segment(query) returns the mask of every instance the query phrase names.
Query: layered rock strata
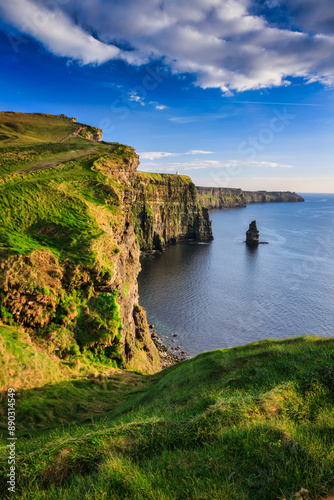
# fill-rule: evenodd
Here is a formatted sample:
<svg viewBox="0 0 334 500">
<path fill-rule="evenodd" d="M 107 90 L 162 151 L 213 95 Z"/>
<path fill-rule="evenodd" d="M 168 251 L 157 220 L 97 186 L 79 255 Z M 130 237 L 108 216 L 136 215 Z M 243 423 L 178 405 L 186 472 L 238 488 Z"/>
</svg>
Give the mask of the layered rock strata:
<svg viewBox="0 0 334 500">
<path fill-rule="evenodd" d="M 162 250 L 167 246 L 182 240 L 190 239 L 208 241 L 213 239 L 212 230 L 208 209 L 199 205 L 196 189 L 190 178 L 185 176 L 165 174 L 150 174 L 142 172 L 138 172 L 134 186 L 135 194 L 135 201 L 132 208 L 133 218 L 133 223 L 141 249 L 145 251 Z"/>
</svg>

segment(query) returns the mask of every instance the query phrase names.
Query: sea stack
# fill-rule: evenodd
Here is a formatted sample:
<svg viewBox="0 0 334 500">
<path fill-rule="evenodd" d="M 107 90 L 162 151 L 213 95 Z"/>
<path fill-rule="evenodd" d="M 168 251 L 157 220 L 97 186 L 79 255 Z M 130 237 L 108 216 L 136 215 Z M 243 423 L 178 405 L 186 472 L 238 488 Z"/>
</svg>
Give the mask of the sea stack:
<svg viewBox="0 0 334 500">
<path fill-rule="evenodd" d="M 249 226 L 249 228 L 246 233 L 246 244 L 254 246 L 259 244 L 259 232 L 256 225 L 256 221 L 252 221 Z"/>
</svg>

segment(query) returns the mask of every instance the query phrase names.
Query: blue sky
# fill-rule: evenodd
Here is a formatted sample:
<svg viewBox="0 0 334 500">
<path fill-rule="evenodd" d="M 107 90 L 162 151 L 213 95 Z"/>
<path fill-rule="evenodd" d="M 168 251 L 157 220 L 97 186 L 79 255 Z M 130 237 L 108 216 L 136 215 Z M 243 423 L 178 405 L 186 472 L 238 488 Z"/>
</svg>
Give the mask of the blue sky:
<svg viewBox="0 0 334 500">
<path fill-rule="evenodd" d="M 300 192 L 334 192 L 334 3 L 330 0 L 170 0 L 32 0 L 0 0 L 0 46 L 1 62 L 0 85 L 0 109 L 5 110 L 65 114 L 104 129 L 104 139 L 129 144 L 135 148 L 141 159 L 140 170 L 159 172 L 177 172 L 190 176 L 197 185 L 240 187 L 244 189 L 288 190 Z"/>
</svg>

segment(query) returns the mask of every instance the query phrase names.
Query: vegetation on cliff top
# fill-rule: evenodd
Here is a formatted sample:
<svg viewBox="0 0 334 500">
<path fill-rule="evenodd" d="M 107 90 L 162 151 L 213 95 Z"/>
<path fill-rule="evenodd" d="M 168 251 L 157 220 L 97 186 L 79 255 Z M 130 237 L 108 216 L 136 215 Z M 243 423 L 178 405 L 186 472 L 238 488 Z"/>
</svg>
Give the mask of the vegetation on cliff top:
<svg viewBox="0 0 334 500">
<path fill-rule="evenodd" d="M 80 137 L 82 126 L 65 117 L 40 114 L 0 113 L 0 129 L 9 136 L 7 140 L 2 134 L 1 146 L 9 141 L 13 145 L 0 148 L 0 320 L 5 324 L 14 326 L 18 324 L 26 328 L 34 340 L 47 351 L 56 352 L 60 357 L 77 356 L 81 351 L 110 363 L 121 366 L 125 363 L 120 351 L 122 323 L 117 298 L 121 284 L 113 283 L 113 259 L 120 251 L 112 235 L 122 227 L 123 214 L 122 199 L 125 187 L 110 177 L 106 177 L 100 169 L 105 157 L 117 170 L 128 155 L 134 155 L 132 148 L 116 144 L 96 143 Z"/>
<path fill-rule="evenodd" d="M 53 142 L 58 143 L 67 139 L 71 136 L 78 136 L 84 138 L 88 138 L 101 131 L 95 127 L 78 123 L 76 123 L 76 118 L 70 118 L 63 115 L 53 115 L 41 113 L 0 112 L 0 139 L 1 147 L 12 146 L 16 147 L 20 145 L 43 143 L 44 142 L 49 143 Z"/>
<path fill-rule="evenodd" d="M 116 370 L 84 379 L 80 377 L 35 389 L 22 390 L 17 401 L 17 499 L 85 499 L 182 500 L 186 499 L 239 500 L 292 500 L 304 487 L 310 500 L 316 500 L 334 491 L 333 467 L 334 451 L 334 340 L 304 337 L 279 341 L 263 341 L 244 346 L 204 353 L 195 358 L 169 368 L 153 376 L 122 372 Z M 3 428 L 1 475 L 7 474 L 5 433 Z M 9 498 L 5 482 L 1 481 L 1 498 Z M 3 400 L 1 409 L 5 412 L 6 404 Z"/>
</svg>

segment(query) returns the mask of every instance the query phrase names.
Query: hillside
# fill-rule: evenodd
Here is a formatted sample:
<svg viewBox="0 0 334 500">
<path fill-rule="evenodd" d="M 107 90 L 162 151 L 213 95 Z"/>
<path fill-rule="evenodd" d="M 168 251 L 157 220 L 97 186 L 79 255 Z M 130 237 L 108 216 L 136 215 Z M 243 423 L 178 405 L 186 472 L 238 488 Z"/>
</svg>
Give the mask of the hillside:
<svg viewBox="0 0 334 500">
<path fill-rule="evenodd" d="M 4 325 L 24 327 L 34 343 L 46 352 L 57 355 L 60 359 L 70 359 L 82 356 L 92 361 L 101 362 L 114 367 L 135 368 L 151 373 L 161 368 L 158 352 L 150 337 L 145 312 L 138 304 L 138 283 L 140 246 L 148 250 L 155 249 L 170 234 L 174 242 L 181 238 L 213 238 L 208 213 L 197 204 L 195 187 L 190 179 L 179 176 L 162 176 L 159 182 L 161 219 L 150 218 L 152 201 L 150 197 L 155 183 L 142 183 L 143 174 L 137 174 L 139 160 L 133 148 L 115 143 L 95 142 L 96 136 L 86 137 L 94 131 L 101 138 L 102 131 L 76 123 L 67 117 L 35 114 L 0 113 L 0 119 L 7 129 L 16 130 L 17 136 L 9 147 L 7 138 L 0 142 L 0 319 Z M 183 197 L 177 194 L 172 205 L 168 197 L 172 185 L 183 186 Z M 15 143 L 24 141 L 28 136 L 32 139 L 44 138 L 45 142 L 24 145 Z M 177 219 L 183 220 L 180 228 Z"/>
<path fill-rule="evenodd" d="M 76 123 L 77 118 L 69 118 L 63 115 L 58 116 L 42 113 L 0 112 L 0 141 L 1 147 L 6 146 L 15 146 L 41 143 L 44 142 L 62 142 L 71 137 L 79 137 L 85 139 L 100 141 L 102 137 L 102 131 L 94 127 L 84 124 Z"/>
<path fill-rule="evenodd" d="M 301 196 L 295 193 L 287 192 L 245 191 L 241 189 L 227 188 L 221 188 L 203 187 L 197 186 L 198 197 L 200 204 L 210 210 L 212 209 L 231 208 L 244 207 L 248 204 L 259 203 L 269 203 L 292 202 L 303 202 L 304 200 Z"/>
<path fill-rule="evenodd" d="M 316 500 L 334 491 L 333 461 L 334 445 L 334 419 L 333 380 L 334 341 L 305 337 L 278 341 L 264 341 L 244 346 L 204 353 L 152 376 L 127 371 L 113 370 L 92 373 L 89 378 L 78 377 L 50 384 L 37 389 L 20 390 L 16 405 L 17 421 L 17 499 L 114 500 L 182 500 L 186 499 L 239 500 L 292 500 L 297 498 Z M 6 425 L 2 425 L 1 474 L 4 479 L 7 470 Z M 10 498 L 3 480 L 0 484 L 1 498 Z M 6 404 L 5 399 L 0 407 L 4 415 Z"/>
</svg>

